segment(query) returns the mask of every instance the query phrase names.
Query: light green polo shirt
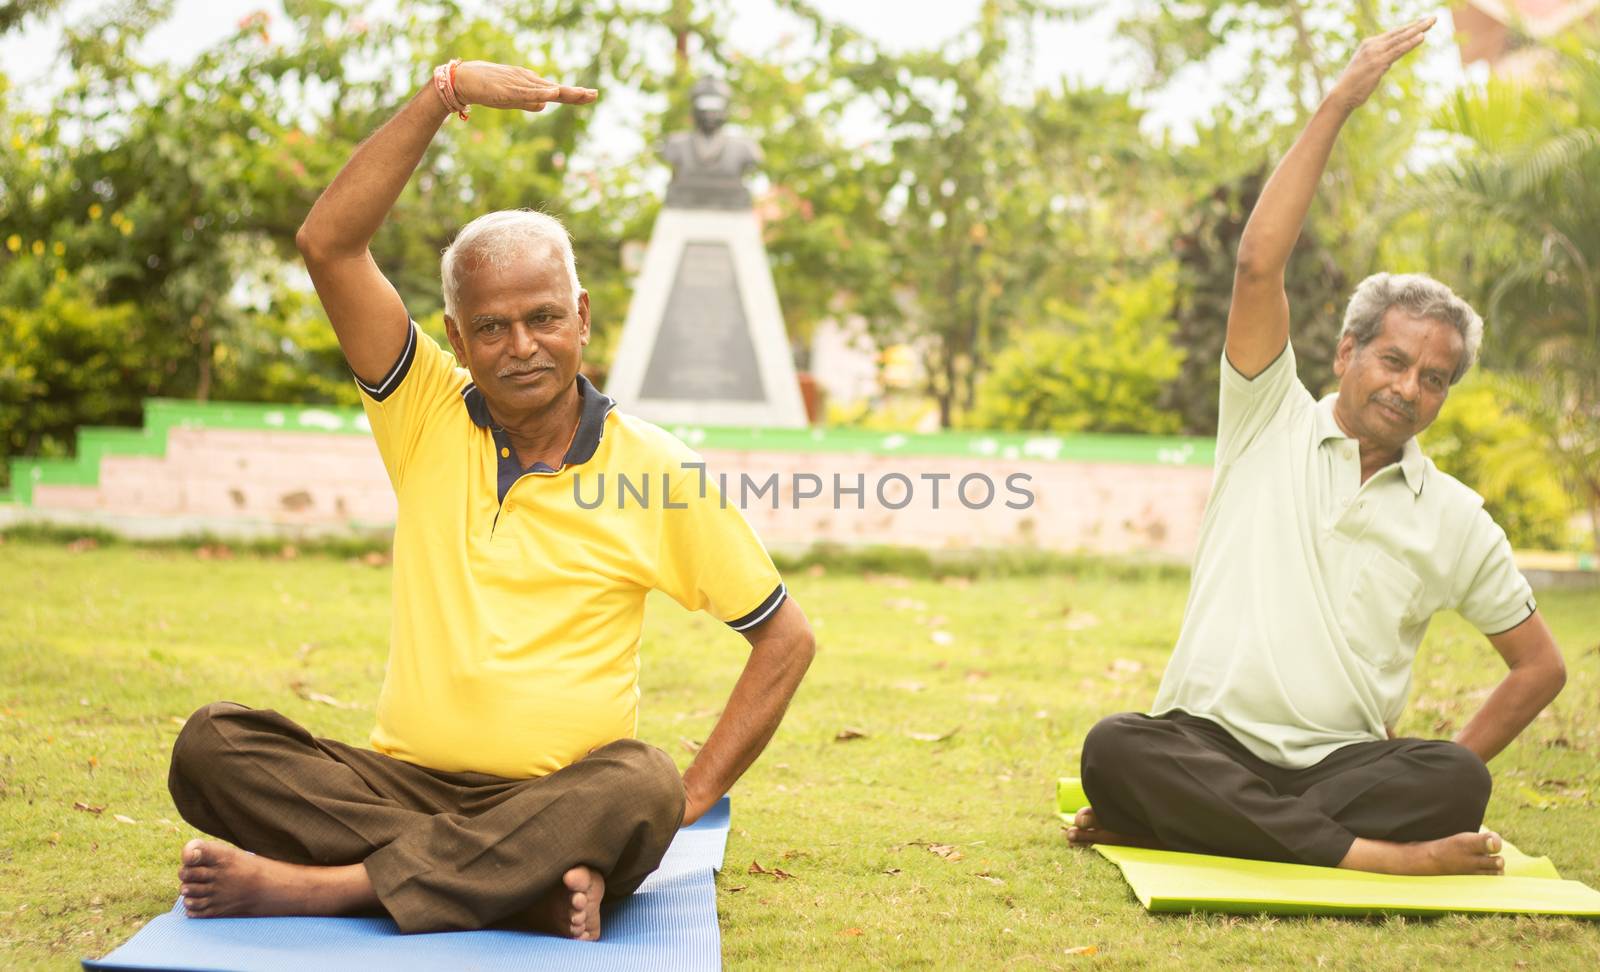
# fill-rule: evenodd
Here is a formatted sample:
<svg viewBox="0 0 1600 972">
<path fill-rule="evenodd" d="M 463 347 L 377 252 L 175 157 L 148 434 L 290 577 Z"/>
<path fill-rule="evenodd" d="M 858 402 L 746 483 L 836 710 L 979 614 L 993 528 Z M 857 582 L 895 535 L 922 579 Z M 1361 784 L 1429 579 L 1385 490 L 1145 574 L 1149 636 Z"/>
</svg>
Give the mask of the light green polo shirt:
<svg viewBox="0 0 1600 972">
<path fill-rule="evenodd" d="M 1515 566 L 1506 536 L 1483 509 L 1481 496 L 1434 466 L 1410 439 L 1400 459 L 1361 483 L 1358 442 L 1342 434 L 1332 414 L 1337 395 L 1316 402 L 1296 375 L 1294 353 L 1288 348 L 1255 379 L 1246 379 L 1223 359 L 1215 474 L 1200 534 L 1183 626 L 1150 714 L 1179 710 L 1216 721 L 1261 759 L 1286 768 L 1308 768 L 1344 745 L 1382 739 L 1399 718 L 1410 689 L 1413 659 L 1433 614 L 1454 609 L 1487 635 L 1522 624 L 1536 609 L 1530 587 Z"/>
</svg>

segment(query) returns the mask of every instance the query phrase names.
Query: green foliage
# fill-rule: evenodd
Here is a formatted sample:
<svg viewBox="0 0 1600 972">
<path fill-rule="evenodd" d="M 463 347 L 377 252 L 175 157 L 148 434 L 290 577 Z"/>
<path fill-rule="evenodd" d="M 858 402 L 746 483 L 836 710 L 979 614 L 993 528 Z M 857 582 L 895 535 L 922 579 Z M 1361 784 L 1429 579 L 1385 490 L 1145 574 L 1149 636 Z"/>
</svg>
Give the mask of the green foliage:
<svg viewBox="0 0 1600 972">
<path fill-rule="evenodd" d="M 1265 182 L 1265 173 L 1258 170 L 1214 191 L 1184 213 L 1173 247 L 1178 256 L 1180 286 L 1171 310 L 1175 342 L 1185 353 L 1179 374 L 1164 389 L 1163 404 L 1179 413 L 1185 433 L 1215 434 L 1221 362 L 1238 246 L 1246 221 Z M 1332 365 L 1345 302 L 1351 285 L 1333 252 L 1321 244 L 1313 228 L 1302 231 L 1284 278 L 1291 310 L 1291 335 L 1299 376 L 1313 393 L 1326 389 L 1333 381 Z"/>
<path fill-rule="evenodd" d="M 1532 85 L 1493 79 L 1483 88 L 1458 93 L 1436 121 L 1464 143 L 1458 156 L 1435 167 L 1406 198 L 1415 212 L 1426 219 L 1420 231 L 1430 234 L 1429 247 L 1457 260 L 1478 296 L 1486 321 L 1483 360 L 1507 373 L 1503 388 L 1522 418 L 1529 423 L 1535 448 L 1521 452 L 1525 458 L 1539 453 L 1591 519 L 1595 552 L 1600 552 L 1600 269 L 1600 50 L 1594 43 L 1600 36 L 1593 28 L 1570 35 L 1550 52 L 1544 84 Z M 1503 476 L 1520 475 L 1527 462 L 1501 466 Z"/>
<path fill-rule="evenodd" d="M 1569 523 L 1576 507 L 1565 489 L 1558 469 L 1551 466 L 1535 426 L 1515 409 L 1515 396 L 1507 379 L 1488 372 L 1475 370 L 1451 391 L 1436 421 L 1424 432 L 1419 444 L 1438 467 L 1483 495 L 1486 510 L 1505 531 L 1514 547 L 1540 549 L 1566 549 L 1574 539 Z"/>
<path fill-rule="evenodd" d="M 1170 264 L 1136 280 L 1103 283 L 1086 307 L 1054 306 L 1062 319 L 1058 328 L 1037 327 L 1026 332 L 998 356 L 982 387 L 972 422 L 977 428 L 1034 429 L 1066 434 L 1083 432 L 1164 434 L 1179 431 L 1179 415 L 1159 406 L 1164 387 L 1177 376 L 1184 354 L 1171 343 L 1168 316 L 1174 294 L 1174 272 Z"/>
<path fill-rule="evenodd" d="M 100 305 L 70 281 L 47 284 L 36 304 L 0 306 L 0 332 L 7 336 L 0 344 L 0 452 L 65 456 L 79 424 L 138 425 L 143 398 L 165 392 L 163 364 L 157 352 L 161 342 L 146 340 L 145 321 L 133 304 Z M 10 269 L 27 271 L 29 261 L 15 261 Z"/>
</svg>

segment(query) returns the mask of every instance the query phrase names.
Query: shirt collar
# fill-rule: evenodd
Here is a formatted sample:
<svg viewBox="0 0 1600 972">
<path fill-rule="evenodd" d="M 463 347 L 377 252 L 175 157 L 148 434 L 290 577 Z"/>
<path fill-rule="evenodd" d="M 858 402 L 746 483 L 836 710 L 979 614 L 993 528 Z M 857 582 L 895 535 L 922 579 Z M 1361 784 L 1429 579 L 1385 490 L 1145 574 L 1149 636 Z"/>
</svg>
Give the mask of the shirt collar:
<svg viewBox="0 0 1600 972">
<path fill-rule="evenodd" d="M 597 450 L 603 435 L 606 418 L 616 405 L 616 401 L 598 390 L 580 373 L 576 379 L 581 401 L 579 423 L 571 443 L 562 460 L 563 465 L 577 465 L 589 461 Z M 501 428 L 493 419 L 484 395 L 472 382 L 461 393 L 469 417 L 479 427 L 493 431 Z"/>
<path fill-rule="evenodd" d="M 1414 494 L 1420 496 L 1423 487 L 1427 462 L 1416 440 L 1413 436 L 1403 445 L 1399 464 L 1405 482 Z M 1350 438 L 1340 429 L 1334 416 L 1334 407 L 1339 394 L 1333 393 L 1320 400 L 1316 406 L 1316 424 L 1319 444 L 1333 438 L 1344 439 Z"/>
</svg>

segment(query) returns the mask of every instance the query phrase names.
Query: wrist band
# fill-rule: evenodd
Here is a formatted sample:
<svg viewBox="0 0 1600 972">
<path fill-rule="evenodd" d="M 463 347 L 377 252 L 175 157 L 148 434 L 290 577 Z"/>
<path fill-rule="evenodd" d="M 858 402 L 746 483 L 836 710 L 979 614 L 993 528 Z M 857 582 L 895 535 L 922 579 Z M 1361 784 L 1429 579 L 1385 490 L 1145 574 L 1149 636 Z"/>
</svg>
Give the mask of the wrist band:
<svg viewBox="0 0 1600 972">
<path fill-rule="evenodd" d="M 433 81 L 435 89 L 448 111 L 454 113 L 464 121 L 469 119 L 469 106 L 460 98 L 455 89 L 455 76 L 457 67 L 462 61 L 458 58 L 436 67 L 433 72 Z"/>
</svg>

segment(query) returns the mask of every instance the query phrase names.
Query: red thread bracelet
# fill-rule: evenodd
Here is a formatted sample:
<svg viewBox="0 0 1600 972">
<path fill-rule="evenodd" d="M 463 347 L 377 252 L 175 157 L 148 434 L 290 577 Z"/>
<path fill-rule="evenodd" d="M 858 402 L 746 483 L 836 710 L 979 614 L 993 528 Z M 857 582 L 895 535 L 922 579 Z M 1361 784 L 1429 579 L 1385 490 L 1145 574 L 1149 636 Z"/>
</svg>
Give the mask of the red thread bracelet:
<svg viewBox="0 0 1600 972">
<path fill-rule="evenodd" d="M 433 78 L 435 88 L 447 110 L 454 113 L 464 121 L 469 119 L 469 106 L 460 98 L 455 89 L 455 79 L 456 69 L 461 62 L 460 59 L 452 59 L 449 63 L 440 65 L 434 69 Z"/>
</svg>

